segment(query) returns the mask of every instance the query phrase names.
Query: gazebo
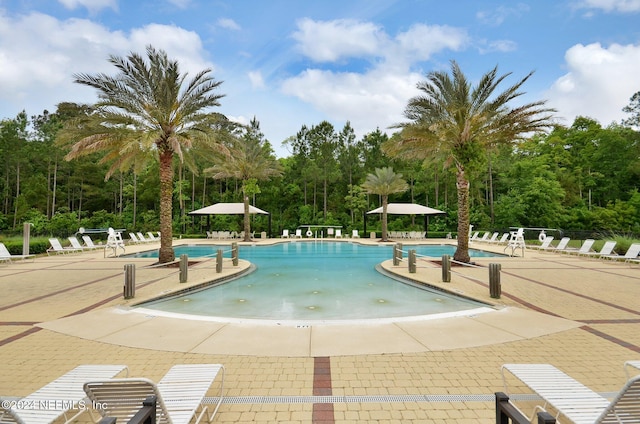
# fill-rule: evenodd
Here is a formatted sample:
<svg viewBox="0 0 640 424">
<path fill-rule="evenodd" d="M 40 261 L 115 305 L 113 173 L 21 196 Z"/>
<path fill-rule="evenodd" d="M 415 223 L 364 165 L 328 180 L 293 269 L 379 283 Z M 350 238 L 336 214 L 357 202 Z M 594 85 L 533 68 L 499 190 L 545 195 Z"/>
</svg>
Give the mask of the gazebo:
<svg viewBox="0 0 640 424">
<path fill-rule="evenodd" d="M 210 215 L 228 215 L 232 214 L 239 215 L 244 215 L 244 203 L 217 203 L 188 213 L 190 215 L 207 215 L 207 227 L 209 230 L 210 222 Z M 268 232 L 270 238 L 271 236 L 271 217 L 270 213 L 249 204 L 249 214 L 263 214 L 269 216 L 268 227 Z"/>
<path fill-rule="evenodd" d="M 419 215 L 424 215 L 424 228 L 426 233 L 428 230 L 428 217 L 431 215 L 445 215 L 447 212 L 414 203 L 389 203 L 387 206 L 387 214 Z M 364 232 L 366 235 L 367 215 L 372 214 L 382 214 L 383 210 L 382 206 L 367 212 L 364 217 Z"/>
</svg>

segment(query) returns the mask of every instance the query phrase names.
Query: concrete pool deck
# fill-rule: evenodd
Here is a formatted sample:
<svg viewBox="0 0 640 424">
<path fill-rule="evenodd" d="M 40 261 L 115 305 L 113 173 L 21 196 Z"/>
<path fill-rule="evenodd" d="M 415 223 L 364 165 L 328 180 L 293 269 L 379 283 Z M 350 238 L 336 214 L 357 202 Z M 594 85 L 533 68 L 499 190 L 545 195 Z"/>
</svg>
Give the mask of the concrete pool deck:
<svg viewBox="0 0 640 424">
<path fill-rule="evenodd" d="M 386 260 L 385 269 L 470 297 L 495 304 L 496 311 L 432 320 L 350 325 L 258 325 L 186 320 L 128 311 L 131 303 L 206 281 L 216 274 L 212 260 L 190 266 L 188 283 L 178 283 L 178 268 L 151 268 L 154 259 L 103 258 L 103 251 L 51 256 L 0 266 L 0 359 L 4 366 L 0 378 L 0 397 L 25 396 L 77 365 L 88 363 L 121 363 L 129 365 L 130 374 L 159 380 L 174 363 L 216 362 L 227 366 L 226 393 L 233 401 L 222 405 L 215 422 L 494 422 L 492 394 L 502 388 L 499 369 L 504 362 L 550 362 L 595 390 L 605 392 L 617 391 L 624 383 L 623 362 L 640 356 L 640 266 L 528 249 L 524 258 L 476 258 L 479 268 L 454 268 L 451 283 L 440 283 L 440 269 L 427 262 L 419 262 L 418 273 L 409 275 L 405 263 L 396 268 Z M 496 300 L 489 297 L 487 264 L 501 263 L 502 298 Z M 136 299 L 123 300 L 123 265 L 136 263 Z M 347 401 L 332 402 L 324 409 L 300 397 L 319 395 L 344 396 Z M 412 401 L 411 395 L 442 395 L 442 401 Z M 501 252 L 503 247 L 477 242 L 471 246 Z M 127 252 L 151 249 L 158 244 L 127 246 Z M 212 242 L 208 240 L 176 240 L 175 244 Z M 236 272 L 225 262 L 224 275 Z M 365 396 L 351 402 L 349 396 Z M 249 266 L 242 260 L 239 268 Z"/>
</svg>

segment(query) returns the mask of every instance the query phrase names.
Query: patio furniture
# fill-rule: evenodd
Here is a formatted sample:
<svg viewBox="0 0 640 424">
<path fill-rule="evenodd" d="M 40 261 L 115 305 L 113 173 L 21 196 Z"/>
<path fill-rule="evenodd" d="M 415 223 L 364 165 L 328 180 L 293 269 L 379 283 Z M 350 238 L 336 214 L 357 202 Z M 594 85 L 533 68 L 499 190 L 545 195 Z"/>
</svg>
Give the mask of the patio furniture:
<svg viewBox="0 0 640 424">
<path fill-rule="evenodd" d="M 217 412 L 223 398 L 224 370 L 223 364 L 182 364 L 173 366 L 157 384 L 147 378 L 98 379 L 84 383 L 84 389 L 90 400 L 103 407 L 98 412 L 104 417 L 114 417 L 119 422 L 125 423 L 135 415 L 143 401 L 149 396 L 157 396 L 157 424 L 188 424 L 197 413 L 196 424 L 207 414 L 207 407 L 203 403 L 204 398 L 219 373 L 222 377 L 214 411 L 207 417 L 210 423 Z"/>
<path fill-rule="evenodd" d="M 506 370 L 524 383 L 544 400 L 544 406 L 537 405 L 534 411 L 541 410 L 545 411 L 548 405 L 557 411 L 556 418 L 562 415 L 576 424 L 640 422 L 640 375 L 628 380 L 612 401 L 605 398 L 550 364 L 504 364 L 501 369 L 505 391 L 508 395 L 505 374 Z"/>
<path fill-rule="evenodd" d="M 80 405 L 87 398 L 82 386 L 85 382 L 97 379 L 112 378 L 123 372 L 128 373 L 128 368 L 123 365 L 82 365 L 75 368 L 29 395 L 15 403 L 21 407 L 9 407 L 0 417 L 0 422 L 16 422 L 20 424 L 49 424 L 64 416 L 64 423 L 68 424 L 87 410 Z"/>
<path fill-rule="evenodd" d="M 84 242 L 86 247 L 92 249 L 98 249 L 103 247 L 100 245 L 95 245 L 93 241 L 90 236 L 86 235 L 83 235 L 82 238 Z"/>
<path fill-rule="evenodd" d="M 624 367 L 625 373 L 628 379 L 631 377 L 630 372 L 635 373 L 636 375 L 640 374 L 640 360 L 631 360 L 625 362 Z M 631 368 L 635 368 L 635 371 L 631 370 L 632 371 L 628 370 Z"/>
<path fill-rule="evenodd" d="M 0 261 L 4 261 L 23 260 L 31 258 L 35 258 L 35 255 L 30 254 L 28 255 L 14 255 L 10 253 L 8 249 L 4 244 L 0 242 Z"/>
<path fill-rule="evenodd" d="M 560 252 L 564 251 L 567 247 L 570 240 L 570 238 L 568 237 L 563 237 L 559 242 L 557 246 L 553 247 L 554 246 L 550 246 L 549 250 Z"/>
<path fill-rule="evenodd" d="M 56 253 L 57 254 L 64 254 L 69 253 L 78 252 L 82 251 L 82 248 L 67 247 L 63 247 L 60 242 L 57 238 L 49 238 L 49 241 L 51 245 L 52 246 L 46 250 L 48 251 L 46 251 L 48 255 L 52 252 Z"/>
<path fill-rule="evenodd" d="M 616 241 L 607 241 L 603 246 L 599 252 L 593 252 L 579 253 L 579 255 L 585 256 L 596 257 L 601 258 L 610 256 L 613 254 L 613 250 L 617 244 Z"/>
</svg>

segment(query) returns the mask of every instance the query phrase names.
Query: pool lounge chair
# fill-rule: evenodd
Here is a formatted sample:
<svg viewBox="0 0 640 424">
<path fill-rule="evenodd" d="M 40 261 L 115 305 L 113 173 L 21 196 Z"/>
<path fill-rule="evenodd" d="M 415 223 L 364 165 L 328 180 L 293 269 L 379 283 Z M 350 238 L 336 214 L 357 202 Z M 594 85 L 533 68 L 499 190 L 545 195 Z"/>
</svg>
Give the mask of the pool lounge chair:
<svg viewBox="0 0 640 424">
<path fill-rule="evenodd" d="M 146 378 L 102 379 L 97 379 L 84 384 L 84 389 L 90 400 L 104 407 L 98 411 L 104 417 L 115 417 L 119 423 L 127 423 L 141 407 L 143 401 L 149 396 L 157 396 L 157 424 L 188 424 L 197 413 L 196 424 L 200 422 L 207 412 L 207 408 L 203 403 L 204 398 L 217 376 L 221 373 L 221 382 L 215 408 L 211 414 L 207 414 L 209 423 L 217 412 L 223 398 L 224 370 L 223 365 L 215 364 L 183 364 L 173 366 L 157 384 Z"/>
<path fill-rule="evenodd" d="M 147 238 L 141 233 L 143 232 L 137 232 L 136 234 L 139 240 L 143 243 L 149 243 L 154 241 L 152 240 Z"/>
<path fill-rule="evenodd" d="M 80 407 L 82 401 L 87 398 L 83 388 L 84 383 L 96 379 L 103 379 L 115 377 L 121 373 L 128 373 L 128 368 L 123 365 L 81 365 L 70 371 L 19 401 L 18 405 L 24 406 L 22 408 L 12 407 L 0 414 L 0 422 L 14 422 L 22 424 L 49 424 L 64 416 L 64 423 L 67 424 L 74 420 L 88 409 Z"/>
<path fill-rule="evenodd" d="M 360 238 L 358 230 L 354 230 L 356 229 L 352 230 L 352 236 L 350 237 L 355 238 Z"/>
<path fill-rule="evenodd" d="M 501 237 L 501 238 L 492 242 L 492 243 L 501 244 L 507 243 L 507 241 L 509 237 L 510 234 L 508 233 L 504 233 Z"/>
<path fill-rule="evenodd" d="M 77 238 L 74 236 L 69 236 L 68 239 L 72 247 L 76 249 L 83 250 L 90 250 L 98 248 L 101 248 L 98 246 L 90 247 L 81 245 Z"/>
<path fill-rule="evenodd" d="M 562 415 L 577 424 L 640 422 L 640 375 L 630 378 L 611 402 L 550 364 L 504 364 L 501 369 L 505 391 L 508 395 L 505 371 L 510 373 L 528 386 L 546 402 L 543 406 L 536 406 L 535 410 L 546 410 L 547 405 L 552 406 L 557 412 L 557 417 Z"/>
<path fill-rule="evenodd" d="M 25 260 L 30 258 L 34 259 L 35 255 L 31 254 L 27 255 L 14 255 L 10 253 L 8 249 L 5 244 L 0 242 L 0 261 L 3 261 L 10 262 L 14 260 Z"/>
<path fill-rule="evenodd" d="M 83 235 L 82 238 L 84 242 L 86 248 L 94 249 L 98 249 L 104 247 L 101 245 L 95 245 L 93 241 L 90 236 L 86 235 Z"/>
<path fill-rule="evenodd" d="M 616 245 L 616 241 L 607 241 L 603 246 L 599 252 L 591 252 L 577 253 L 582 256 L 597 257 L 601 257 L 611 255 Z"/>
<path fill-rule="evenodd" d="M 283 229 L 283 231 L 281 237 L 282 238 L 289 238 L 289 230 L 287 229 Z"/>
<path fill-rule="evenodd" d="M 578 254 L 578 255 L 587 253 L 592 251 L 592 247 L 596 240 L 592 239 L 586 239 L 583 243 L 579 249 L 571 248 L 567 248 L 562 252 L 567 253 L 574 254 Z"/>
<path fill-rule="evenodd" d="M 83 248 L 67 247 L 63 247 L 60 242 L 57 238 L 49 238 L 50 245 L 52 246 L 46 250 L 48 256 L 52 252 L 58 254 L 64 254 L 68 253 L 81 252 Z"/>
<path fill-rule="evenodd" d="M 626 261 L 624 262 L 629 262 L 640 263 L 640 258 L 638 257 L 640 254 L 640 243 L 633 243 L 628 249 L 624 256 L 622 258 Z"/>
<path fill-rule="evenodd" d="M 486 241 L 490 243 L 494 243 L 497 242 L 499 234 L 499 232 L 494 232 L 491 237 L 487 240 Z"/>
<path fill-rule="evenodd" d="M 639 375 L 640 373 L 640 360 L 631 360 L 625 362 L 624 367 L 625 373 L 627 377 L 627 379 L 631 378 L 632 375 Z"/>
<path fill-rule="evenodd" d="M 559 252 L 564 251 L 567 247 L 570 240 L 570 238 L 568 237 L 563 237 L 555 247 L 554 246 L 550 246 L 548 250 Z"/>
<path fill-rule="evenodd" d="M 534 245 L 528 246 L 528 247 L 540 250 L 546 250 L 550 248 L 551 248 L 551 243 L 554 239 L 554 237 L 552 236 L 546 236 L 543 242 L 539 245 Z"/>
<path fill-rule="evenodd" d="M 342 230 L 340 229 L 336 229 L 335 232 L 335 238 L 342 238 Z"/>
</svg>

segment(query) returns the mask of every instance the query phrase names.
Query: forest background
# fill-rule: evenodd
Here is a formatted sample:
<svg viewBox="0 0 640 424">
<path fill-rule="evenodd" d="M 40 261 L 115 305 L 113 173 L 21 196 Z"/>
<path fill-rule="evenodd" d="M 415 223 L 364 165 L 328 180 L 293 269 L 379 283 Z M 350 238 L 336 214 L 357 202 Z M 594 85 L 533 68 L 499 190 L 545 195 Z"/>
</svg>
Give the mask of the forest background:
<svg viewBox="0 0 640 424">
<path fill-rule="evenodd" d="M 491 150 L 477 168 L 470 170 L 471 223 L 475 230 L 506 231 L 511 227 L 550 228 L 581 237 L 596 235 L 601 238 L 619 235 L 634 238 L 640 233 L 640 95 L 638 91 L 624 110 L 630 114 L 629 119 L 604 127 L 593 119 L 578 116 L 570 127 L 559 125 L 548 134 L 534 135 L 513 147 Z M 63 237 L 75 234 L 79 228 L 119 228 L 131 231 L 157 231 L 159 224 L 159 176 L 157 165 L 115 175 L 105 181 L 108 165 L 101 163 L 99 155 L 65 161 L 66 151 L 54 141 L 65 120 L 85 110 L 86 106 L 61 102 L 55 112 L 30 116 L 25 112 L 0 120 L 0 189 L 2 193 L 0 216 L 0 233 L 4 238 L 21 234 L 24 222 L 32 223 L 31 235 Z M 441 237 L 456 230 L 457 208 L 454 171 L 441 162 L 395 160 L 384 155 L 380 146 L 392 136 L 379 129 L 358 139 L 349 123 L 339 130 L 326 121 L 310 126 L 303 125 L 298 133 L 283 142 L 291 152 L 290 156 L 277 159 L 283 171 L 281 176 L 259 182 L 251 204 L 271 213 L 272 237 L 281 234 L 283 229 L 294 229 L 302 224 L 341 225 L 345 234 L 364 229 L 364 213 L 381 205 L 378 196 L 367 195 L 361 187 L 367 174 L 378 168 L 391 166 L 410 186 L 407 192 L 390 196 L 389 202 L 413 202 L 443 210 L 447 214 L 429 219 L 429 237 Z M 232 178 L 215 179 L 201 171 L 212 166 L 209 155 L 202 154 L 191 171 L 175 159 L 176 179 L 174 185 L 174 236 L 202 237 L 207 230 L 242 231 L 242 215 L 216 215 L 208 219 L 187 215 L 190 211 L 219 202 L 242 202 L 241 182 Z M 389 215 L 389 231 L 424 230 L 423 217 Z M 259 122 L 255 119 L 243 135 L 262 144 L 268 154 L 273 155 L 272 145 L 260 131 Z M 269 217 L 256 215 L 251 217 L 251 228 L 258 233 L 268 230 Z M 379 217 L 368 216 L 367 231 L 380 231 Z"/>
</svg>

